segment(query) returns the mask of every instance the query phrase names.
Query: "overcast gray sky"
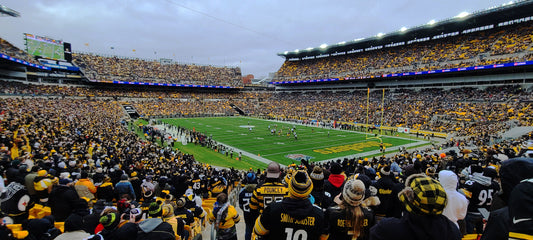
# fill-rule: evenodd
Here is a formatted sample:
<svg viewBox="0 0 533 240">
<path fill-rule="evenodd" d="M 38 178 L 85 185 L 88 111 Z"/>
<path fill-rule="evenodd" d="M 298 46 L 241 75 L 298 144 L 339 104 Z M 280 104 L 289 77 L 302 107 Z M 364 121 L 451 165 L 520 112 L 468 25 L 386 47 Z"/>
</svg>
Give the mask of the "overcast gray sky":
<svg viewBox="0 0 533 240">
<path fill-rule="evenodd" d="M 276 53 L 319 46 L 324 43 L 330 44 L 373 36 L 381 32 L 386 33 L 398 30 L 403 27 L 410 27 L 424 24 L 433 19 L 440 20 L 453 17 L 464 11 L 471 12 L 507 3 L 509 0 L 367 0 L 311 0 L 301 1 L 279 0 L 142 0 L 0 0 L 0 4 L 7 6 L 21 13 L 21 18 L 0 17 L 0 36 L 20 48 L 24 49 L 23 33 L 29 33 L 41 36 L 46 36 L 72 43 L 72 49 L 76 52 L 88 52 L 154 59 L 171 58 L 179 62 L 231 66 L 241 66 L 243 75 L 252 74 L 257 78 L 278 70 L 285 60 Z"/>
</svg>

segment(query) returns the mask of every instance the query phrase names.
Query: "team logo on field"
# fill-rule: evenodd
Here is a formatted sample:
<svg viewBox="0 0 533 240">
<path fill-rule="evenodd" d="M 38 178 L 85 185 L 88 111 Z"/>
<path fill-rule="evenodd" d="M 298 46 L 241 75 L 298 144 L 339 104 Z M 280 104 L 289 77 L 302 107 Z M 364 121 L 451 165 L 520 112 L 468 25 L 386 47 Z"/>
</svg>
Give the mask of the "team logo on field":
<svg viewBox="0 0 533 240">
<path fill-rule="evenodd" d="M 286 155 L 285 157 L 295 160 L 303 160 L 301 159 L 309 160 L 315 157 L 305 155 L 303 154 L 288 154 L 290 155 Z"/>
</svg>

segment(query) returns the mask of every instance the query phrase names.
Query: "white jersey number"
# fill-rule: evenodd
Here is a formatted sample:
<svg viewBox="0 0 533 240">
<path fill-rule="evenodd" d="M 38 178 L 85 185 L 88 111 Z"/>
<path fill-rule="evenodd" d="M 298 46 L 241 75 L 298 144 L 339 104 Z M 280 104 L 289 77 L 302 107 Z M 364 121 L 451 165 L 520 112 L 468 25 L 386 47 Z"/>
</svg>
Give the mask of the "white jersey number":
<svg viewBox="0 0 533 240">
<path fill-rule="evenodd" d="M 285 228 L 285 232 L 287 235 L 287 236 L 286 240 L 307 240 L 307 232 L 304 230 L 300 229 L 295 232 L 293 228 Z"/>
<path fill-rule="evenodd" d="M 484 190 L 480 191 L 478 198 L 480 202 L 478 205 L 481 205 L 479 206 L 486 204 L 490 206 L 492 201 L 493 189 L 487 189 L 489 190 Z"/>
<path fill-rule="evenodd" d="M 278 202 L 283 200 L 283 196 L 271 197 L 273 196 L 266 196 L 264 197 L 264 201 L 263 203 L 265 208 L 273 202 Z"/>
</svg>

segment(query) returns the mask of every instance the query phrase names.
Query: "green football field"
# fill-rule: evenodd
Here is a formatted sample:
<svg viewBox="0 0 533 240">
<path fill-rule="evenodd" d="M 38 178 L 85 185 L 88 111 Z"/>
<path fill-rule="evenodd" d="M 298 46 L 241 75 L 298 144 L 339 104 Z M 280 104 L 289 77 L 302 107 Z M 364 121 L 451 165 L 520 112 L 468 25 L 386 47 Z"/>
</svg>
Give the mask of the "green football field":
<svg viewBox="0 0 533 240">
<path fill-rule="evenodd" d="M 161 119 L 164 122 L 201 132 L 219 142 L 252 154 L 287 165 L 298 162 L 303 158 L 313 161 L 319 161 L 343 157 L 366 152 L 370 155 L 380 148 L 381 140 L 386 149 L 387 148 L 418 142 L 419 140 L 387 136 L 382 136 L 378 140 L 373 134 L 366 137 L 364 133 L 323 128 L 314 126 L 302 125 L 242 117 L 214 117 L 206 118 Z M 296 140 L 290 129 L 294 127 L 297 135 Z M 277 132 L 272 135 L 269 126 Z"/>
</svg>

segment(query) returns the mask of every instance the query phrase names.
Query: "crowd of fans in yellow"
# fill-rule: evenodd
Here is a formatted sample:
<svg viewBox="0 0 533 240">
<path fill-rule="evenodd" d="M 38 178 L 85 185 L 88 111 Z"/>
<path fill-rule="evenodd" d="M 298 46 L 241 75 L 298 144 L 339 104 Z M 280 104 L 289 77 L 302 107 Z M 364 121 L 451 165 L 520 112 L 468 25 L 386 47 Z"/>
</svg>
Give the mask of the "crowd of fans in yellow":
<svg viewBox="0 0 533 240">
<path fill-rule="evenodd" d="M 215 221 L 216 214 L 211 213 L 228 201 L 220 191 L 216 201 L 208 197 L 220 188 L 229 194 L 234 183 L 253 172 L 264 181 L 266 175 L 258 171 L 239 172 L 231 170 L 220 171 L 195 161 L 193 156 L 181 153 L 179 149 L 159 146 L 155 143 L 141 139 L 133 132 L 137 127 L 129 124 L 122 107 L 126 100 L 140 112 L 148 115 L 184 113 L 213 113 L 228 107 L 229 101 L 257 114 L 282 120 L 300 120 L 315 117 L 331 119 L 349 112 L 364 116 L 366 92 L 342 93 L 325 92 L 320 94 L 254 93 L 230 94 L 180 94 L 180 99 L 154 98 L 125 98 L 120 101 L 107 98 L 54 97 L 37 95 L 24 97 L 5 95 L 0 100 L 0 167 L 5 170 L 8 185 L 4 186 L 10 194 L 2 195 L 1 216 L 8 225 L 0 225 L 0 234 L 19 239 L 33 239 L 46 233 L 52 236 L 81 236 L 92 239 L 126 239 L 133 234 L 152 237 L 147 239 L 187 239 L 200 233 L 202 221 Z M 453 156 L 426 154 L 422 151 L 410 153 L 405 151 L 389 158 L 347 159 L 334 163 L 310 165 L 307 169 L 313 177 L 327 169 L 334 176 L 356 172 L 377 179 L 385 179 L 389 176 L 402 178 L 398 169 L 423 173 L 436 179 L 436 172 L 451 166 L 464 167 L 460 161 L 468 161 L 467 165 L 481 163 L 485 169 L 499 168 L 497 153 L 517 157 L 531 148 L 520 141 L 506 141 L 488 146 L 484 140 L 485 134 L 506 129 L 498 123 L 515 119 L 525 125 L 531 125 L 530 94 L 516 87 L 493 87 L 484 90 L 466 89 L 447 91 L 432 89 L 419 92 L 405 90 L 387 93 L 387 120 L 402 126 L 401 119 L 413 119 L 422 126 L 447 128 L 462 126 L 456 133 L 471 136 L 470 140 L 448 141 L 447 146 L 461 146 L 468 141 L 475 141 L 482 155 L 469 155 L 467 151 Z M 379 115 L 381 94 L 371 94 L 372 114 Z M 191 204 L 185 212 L 198 214 L 195 220 L 179 213 L 186 204 Z M 365 217 L 381 217 L 375 205 L 363 205 L 377 211 Z M 282 170 L 287 183 L 295 169 Z M 444 115 L 436 122 L 429 121 L 427 115 Z M 144 231 L 144 224 L 153 224 L 159 228 Z M 240 220 L 233 209 L 233 222 L 231 228 Z M 383 205 L 385 199 L 378 190 L 378 195 L 368 195 L 381 199 Z M 373 221 L 365 230 L 380 224 Z M 20 194 L 29 194 L 30 198 L 20 198 Z M 201 188 L 193 190 L 196 180 Z M 21 201 L 24 207 L 12 207 Z M 49 93 L 60 93 L 59 87 Z M 21 87 L 12 83 L 8 88 Z M 437 102 L 430 96 L 440 96 Z M 157 238 L 163 232 L 167 238 Z M 400 209 L 399 203 L 394 202 L 395 208 Z M 372 184 L 378 188 L 380 180 Z M 411 161 L 420 162 L 412 167 Z M 382 234 L 381 229 L 373 234 Z M 85 89 L 90 92 L 99 90 Z M 376 122 L 378 117 L 371 116 Z M 348 181 L 345 175 L 342 181 Z"/>
<path fill-rule="evenodd" d="M 474 33 L 409 44 L 399 47 L 392 47 L 338 56 L 297 61 L 285 61 L 277 73 L 273 81 L 304 80 L 334 78 L 364 77 L 395 73 L 424 71 L 524 61 L 533 59 L 532 47 L 533 37 L 530 33 L 533 27 L 531 21 L 524 23 L 505 27 L 505 29 L 495 28 Z M 202 65 L 173 63 L 164 65 L 156 60 L 147 60 L 136 58 L 110 57 L 92 54 L 78 53 L 73 55 L 73 62 L 82 69 L 86 77 L 92 80 L 101 81 L 118 81 L 160 83 L 208 85 L 243 87 L 241 69 L 237 67 L 221 67 Z M 0 39 L 0 52 L 33 63 L 38 64 L 33 58 L 3 39 Z"/>
<path fill-rule="evenodd" d="M 88 78 L 92 80 L 103 81 L 121 81 L 138 82 L 161 83 L 184 84 L 230 86 L 237 87 L 242 85 L 242 76 L 240 68 L 236 67 L 221 67 L 187 64 L 172 63 L 170 64 L 163 64 L 155 60 L 150 61 L 136 58 L 103 57 L 105 56 L 78 53 L 73 55 L 73 62 L 82 68 Z"/>
<path fill-rule="evenodd" d="M 286 61 L 278 71 L 274 80 L 283 81 L 306 80 L 332 78 L 365 77 L 396 73 L 427 71 L 433 70 L 485 65 L 532 60 L 533 56 L 532 51 L 533 35 L 529 34 L 533 28 L 531 21 L 522 24 L 501 29 L 497 28 L 480 32 L 405 45 L 400 47 L 394 47 L 337 56 L 297 61 Z"/>
<path fill-rule="evenodd" d="M 181 153 L 178 149 L 164 148 L 154 143 L 140 139 L 126 121 L 121 105 L 115 101 L 79 99 L 38 98 L 10 98 L 0 99 L 0 166 L 3 170 L 0 176 L 1 207 L 0 216 L 4 221 L 0 225 L 0 238 L 5 239 L 45 239 L 46 235 L 54 239 L 59 233 L 66 232 L 62 239 L 81 239 L 100 232 L 107 239 L 127 239 L 106 234 L 106 230 L 119 228 L 130 231 L 125 225 L 132 213 L 135 224 L 147 218 L 166 222 L 166 237 L 156 239 L 186 239 L 200 233 L 200 220 L 190 221 L 184 216 L 178 223 L 176 214 L 184 209 L 184 200 L 180 198 L 188 187 L 181 182 L 184 190 L 176 192 L 165 185 L 163 176 L 171 177 L 181 173 L 185 177 L 193 173 L 211 176 L 214 169 L 196 162 L 193 156 Z M 200 209 L 194 217 L 205 217 L 201 201 L 197 204 L 190 198 L 191 207 Z M 176 205 L 172 195 L 183 201 Z M 147 188 L 140 189 L 145 181 Z"/>
<path fill-rule="evenodd" d="M 3 53 L 9 56 L 17 58 L 21 60 L 27 61 L 27 62 L 35 64 L 40 64 L 35 60 L 34 60 L 32 56 L 28 55 L 27 53 L 20 49 L 16 47 L 7 41 L 1 38 L 0 39 L 0 53 Z"/>
<path fill-rule="evenodd" d="M 367 91 L 361 91 L 292 93 L 252 92 L 230 93 L 210 93 L 156 92 L 132 90 L 100 90 L 86 87 L 31 85 L 9 82 L 4 82 L 3 94 L 19 95 L 77 97 L 92 96 L 96 98 L 117 97 L 120 102 L 133 105 L 140 115 L 147 117 L 211 115 L 232 115 L 236 113 L 229 104 L 234 104 L 250 115 L 283 120 L 300 121 L 317 120 L 321 122 L 335 121 L 350 124 L 356 123 L 409 128 L 413 130 L 422 130 L 455 134 L 459 136 L 473 136 L 499 132 L 512 126 L 528 126 L 533 124 L 531 102 L 533 100 L 528 90 L 515 86 L 507 86 L 489 87 L 483 90 L 468 88 L 458 88 L 449 90 L 435 89 L 424 89 L 417 91 L 404 89 L 391 91 L 387 90 L 383 99 L 382 91 L 371 91 L 367 108 Z"/>
<path fill-rule="evenodd" d="M 241 180 L 245 184 L 268 181 L 269 174 L 277 175 L 271 180 L 287 191 L 288 198 L 307 203 L 308 195 L 320 189 L 310 182 L 339 183 L 335 188 L 344 194 L 330 196 L 339 206 L 373 208 L 365 211 L 364 219 L 373 221 L 362 228 L 352 228 L 363 238 L 385 239 L 389 229 L 400 226 L 392 224 L 390 219 L 379 223 L 378 218 L 393 217 L 404 207 L 405 214 L 415 219 L 423 211 L 430 211 L 432 216 L 441 216 L 447 200 L 433 199 L 436 210 L 416 203 L 404 190 L 442 193 L 446 187 L 437 171 L 444 170 L 455 181 L 451 191 L 456 193 L 457 179 L 465 190 L 464 195 L 472 202 L 482 197 L 468 186 L 487 177 L 494 186 L 504 185 L 505 176 L 497 183 L 498 173 L 506 157 L 533 156 L 531 133 L 518 140 L 489 145 L 488 139 L 514 126 L 533 126 L 532 89 L 523 89 L 519 86 L 494 86 L 483 89 L 468 88 L 412 90 L 408 89 L 386 90 L 383 97 L 381 90 L 364 91 L 280 92 L 259 92 L 209 93 L 136 89 L 113 90 L 87 86 L 29 84 L 9 81 L 0 81 L 0 219 L 0 238 L 47 239 L 42 236 L 66 239 L 188 239 L 198 234 L 203 221 L 209 220 L 217 225 L 216 232 L 230 232 L 228 239 L 236 239 L 235 224 L 240 220 L 236 209 L 229 206 L 227 193 Z M 306 162 L 281 170 L 279 165 L 265 171 L 218 170 L 195 161 L 194 156 L 181 153 L 178 149 L 141 139 L 135 132 L 139 127 L 131 125 L 122 105 L 131 105 L 143 118 L 182 117 L 201 115 L 235 115 L 233 104 L 251 116 L 310 124 L 312 120 L 331 123 L 340 128 L 358 124 L 381 125 L 447 133 L 463 138 L 459 140 L 450 139 L 445 145 L 463 147 L 466 142 L 476 142 L 480 155 L 470 155 L 467 149 L 451 156 L 402 151 L 391 157 L 376 157 L 372 159 L 354 159 L 310 165 Z M 301 61 L 286 61 L 277 73 L 277 80 L 295 80 L 340 77 L 358 77 L 410 71 L 419 71 L 532 60 L 533 25 L 528 22 L 503 29 L 497 28 L 476 33 L 348 55 Z M 85 54 L 74 54 L 74 61 L 89 79 L 100 81 L 125 81 L 161 83 L 243 86 L 240 68 L 205 66 L 189 64 L 162 64 L 156 61 Z M 477 208 L 472 211 L 464 206 L 464 214 L 449 222 L 441 217 L 442 222 L 454 227 L 466 216 L 466 229 L 453 227 L 454 233 L 474 233 L 471 223 L 480 221 L 467 215 L 473 213 L 479 218 Z M 36 64 L 34 59 L 5 40 L 0 39 L 0 52 Z M 272 213 L 270 209 L 255 222 L 254 235 L 269 235 Z M 395 207 L 391 214 L 366 200 L 376 196 L 384 207 L 389 200 Z M 431 190 L 420 190 L 421 181 L 430 181 Z M 215 213 L 226 206 L 231 210 L 231 216 Z M 148 138 L 154 139 L 154 129 L 142 128 Z M 391 182 L 391 189 L 379 188 L 385 180 Z M 381 196 L 400 189 L 393 198 Z M 330 229 L 322 235 L 338 236 Z M 409 173 L 420 179 L 411 183 Z M 483 236 L 496 236 L 493 230 Z M 329 205 L 320 206 L 330 213 Z M 186 215 L 194 211 L 196 219 Z M 54 224 L 55 218 L 63 224 Z M 253 198 L 261 195 L 254 191 Z M 484 231 L 476 227 L 477 234 Z M 285 222 L 293 222 L 287 216 Z"/>
</svg>

